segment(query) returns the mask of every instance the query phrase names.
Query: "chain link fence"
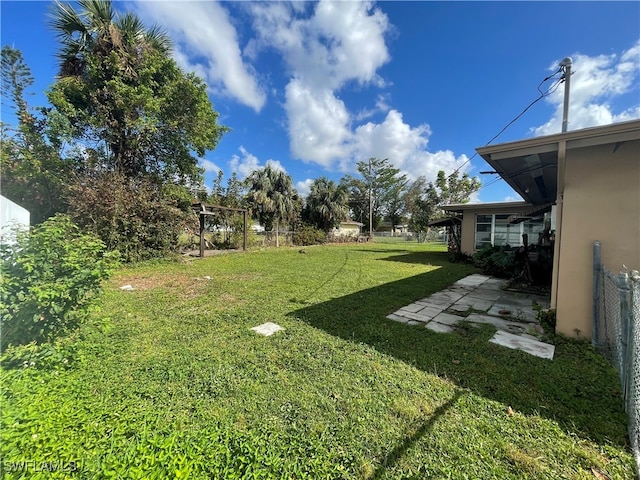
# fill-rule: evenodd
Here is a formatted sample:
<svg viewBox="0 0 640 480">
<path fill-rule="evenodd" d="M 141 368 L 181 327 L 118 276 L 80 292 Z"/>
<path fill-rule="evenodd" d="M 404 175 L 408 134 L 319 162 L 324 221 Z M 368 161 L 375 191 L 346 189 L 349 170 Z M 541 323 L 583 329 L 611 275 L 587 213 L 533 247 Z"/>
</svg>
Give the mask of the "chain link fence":
<svg viewBox="0 0 640 480">
<path fill-rule="evenodd" d="M 594 284 L 593 327 L 592 342 L 595 348 L 615 365 L 620 375 L 625 410 L 629 419 L 629 437 L 638 470 L 640 473 L 640 275 L 638 271 L 624 272 L 616 275 L 609 271 L 602 265 L 600 251 L 600 242 L 594 242 Z"/>
</svg>

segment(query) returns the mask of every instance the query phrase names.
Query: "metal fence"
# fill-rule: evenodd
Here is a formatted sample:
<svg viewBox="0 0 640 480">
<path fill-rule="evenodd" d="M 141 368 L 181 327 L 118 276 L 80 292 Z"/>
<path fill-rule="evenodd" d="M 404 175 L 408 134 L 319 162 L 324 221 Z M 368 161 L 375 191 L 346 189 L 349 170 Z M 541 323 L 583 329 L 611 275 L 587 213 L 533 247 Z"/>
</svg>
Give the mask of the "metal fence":
<svg viewBox="0 0 640 480">
<path fill-rule="evenodd" d="M 614 363 L 620 375 L 625 409 L 629 418 L 629 437 L 638 470 L 640 473 L 640 274 L 635 270 L 614 275 L 601 264 L 600 242 L 594 242 L 594 290 L 592 343 L 604 356 Z"/>
<path fill-rule="evenodd" d="M 417 242 L 422 243 L 426 242 L 429 243 L 447 243 L 447 233 L 441 232 L 431 229 L 425 232 L 402 232 L 374 231 L 373 236 L 375 241 L 383 243 Z M 362 235 L 369 235 L 366 232 Z"/>
</svg>

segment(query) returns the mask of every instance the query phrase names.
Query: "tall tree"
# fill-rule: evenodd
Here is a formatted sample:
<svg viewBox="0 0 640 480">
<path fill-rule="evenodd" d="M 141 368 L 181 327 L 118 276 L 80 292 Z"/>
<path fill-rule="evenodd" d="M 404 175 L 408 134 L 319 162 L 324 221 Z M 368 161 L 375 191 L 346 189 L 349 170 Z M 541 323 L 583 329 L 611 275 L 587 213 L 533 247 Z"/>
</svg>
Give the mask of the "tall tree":
<svg viewBox="0 0 640 480">
<path fill-rule="evenodd" d="M 35 225 L 45 220 L 57 212 L 64 211 L 66 207 L 63 197 L 63 187 L 70 170 L 70 163 L 62 161 L 58 147 L 48 140 L 47 133 L 51 131 L 46 122 L 46 117 L 38 116 L 31 110 L 25 97 L 28 88 L 34 83 L 30 68 L 26 64 L 20 51 L 8 46 L 2 46 L 2 92 L 11 99 L 12 105 L 16 112 L 17 125 L 14 129 L 3 123 L 0 132 L 2 147 L 0 154 L 0 168 L 2 172 L 0 179 L 0 185 L 3 195 L 30 211 L 31 223 Z"/>
<path fill-rule="evenodd" d="M 413 230 L 419 233 L 426 231 L 429 222 L 445 215 L 442 209 L 443 205 L 469 202 L 470 196 L 480 188 L 481 184 L 477 177 L 471 177 L 466 173 L 461 175 L 457 171 L 447 176 L 441 169 L 438 173 L 436 180 L 427 184 L 425 177 L 420 177 L 413 183 L 408 192 L 407 203 L 411 218 L 410 223 Z"/>
<path fill-rule="evenodd" d="M 254 170 L 246 180 L 247 192 L 247 202 L 251 209 L 255 218 L 269 231 L 276 231 L 276 246 L 279 247 L 279 238 L 278 229 L 280 221 L 293 222 L 298 214 L 300 206 L 300 200 L 294 187 L 291 177 L 283 171 L 274 168 L 269 164 L 261 169 Z"/>
<path fill-rule="evenodd" d="M 302 214 L 308 222 L 327 233 L 332 229 L 338 226 L 343 221 L 348 218 L 349 210 L 349 194 L 346 185 L 337 185 L 333 180 L 329 180 L 325 176 L 314 180 L 311 186 L 310 191 L 306 199 L 306 204 Z"/>
<path fill-rule="evenodd" d="M 51 24 L 58 33 L 60 66 L 60 77 L 47 94 L 56 111 L 69 120 L 75 140 L 86 145 L 102 145 L 105 155 L 99 161 L 101 167 L 131 177 L 151 175 L 161 181 L 179 181 L 196 185 L 203 174 L 192 151 L 202 158 L 206 150 L 214 149 L 226 128 L 217 123 L 218 116 L 208 98 L 205 84 L 195 74 L 185 74 L 169 55 L 170 43 L 166 34 L 158 27 L 145 28 L 139 18 L 130 13 L 119 14 L 109 0 L 80 0 L 76 11 L 71 5 L 58 2 L 54 5 Z"/>
<path fill-rule="evenodd" d="M 428 225 L 432 218 L 439 202 L 436 190 L 433 188 L 428 188 L 429 184 L 424 176 L 420 176 L 410 185 L 405 195 L 405 204 L 408 211 L 409 221 L 409 228 L 419 236 L 428 230 Z"/>
<path fill-rule="evenodd" d="M 342 183 L 348 186 L 351 198 L 350 205 L 354 219 L 358 220 L 369 225 L 370 236 L 374 230 L 378 228 L 385 216 L 397 219 L 401 210 L 399 200 L 407 184 L 406 175 L 400 174 L 400 170 L 392 166 L 389 159 L 370 158 L 370 160 L 357 162 L 357 169 L 362 178 L 360 179 L 347 176 L 342 179 Z"/>
<path fill-rule="evenodd" d="M 470 177 L 468 173 L 461 174 L 457 171 L 450 175 L 446 176 L 444 171 L 439 171 L 435 183 L 430 184 L 428 188 L 433 188 L 437 191 L 440 206 L 449 204 L 464 203 L 468 203 L 472 194 L 480 189 L 481 183 L 477 177 Z"/>
</svg>

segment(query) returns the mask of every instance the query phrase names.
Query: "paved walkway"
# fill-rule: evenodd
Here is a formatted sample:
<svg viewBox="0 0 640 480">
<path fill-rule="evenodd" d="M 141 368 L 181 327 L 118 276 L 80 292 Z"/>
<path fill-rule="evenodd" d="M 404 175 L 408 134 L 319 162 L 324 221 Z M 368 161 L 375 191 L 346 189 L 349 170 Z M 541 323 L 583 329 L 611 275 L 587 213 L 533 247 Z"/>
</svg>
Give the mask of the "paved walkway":
<svg viewBox="0 0 640 480">
<path fill-rule="evenodd" d="M 534 302 L 544 308 L 550 307 L 545 296 L 507 291 L 503 289 L 507 281 L 477 274 L 463 278 L 444 290 L 406 306 L 387 316 L 391 320 L 415 326 L 423 326 L 436 332 L 447 333 L 453 331 L 453 326 L 461 321 L 476 323 L 487 323 L 495 326 L 497 330 L 491 342 L 511 348 L 518 349 L 542 358 L 553 359 L 555 346 L 539 341 L 543 330 L 537 322 L 537 313 L 533 308 Z"/>
</svg>

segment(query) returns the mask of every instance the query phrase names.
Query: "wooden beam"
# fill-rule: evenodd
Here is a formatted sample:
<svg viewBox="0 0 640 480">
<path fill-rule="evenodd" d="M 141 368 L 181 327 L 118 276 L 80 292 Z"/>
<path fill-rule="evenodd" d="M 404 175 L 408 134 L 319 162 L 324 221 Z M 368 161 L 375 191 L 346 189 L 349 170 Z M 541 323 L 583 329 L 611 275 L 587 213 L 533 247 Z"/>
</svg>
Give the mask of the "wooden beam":
<svg viewBox="0 0 640 480">
<path fill-rule="evenodd" d="M 245 212 L 247 210 L 245 209 L 228 207 L 215 205 L 208 205 L 197 203 L 191 205 L 194 210 L 198 209 L 198 213 L 207 214 L 211 214 L 215 212 L 206 211 L 208 209 L 221 210 L 241 212 Z"/>
<path fill-rule="evenodd" d="M 205 240 L 204 236 L 205 230 L 205 219 L 204 215 L 201 214 L 199 217 L 200 223 L 200 257 L 204 259 L 204 254 Z"/>
<path fill-rule="evenodd" d="M 247 239 L 248 235 L 247 226 L 248 222 L 247 221 L 247 212 L 248 211 L 244 210 L 243 215 L 244 231 L 243 246 L 243 250 L 246 251 L 247 249 Z"/>
</svg>

